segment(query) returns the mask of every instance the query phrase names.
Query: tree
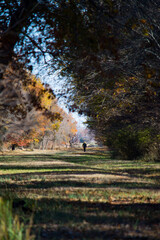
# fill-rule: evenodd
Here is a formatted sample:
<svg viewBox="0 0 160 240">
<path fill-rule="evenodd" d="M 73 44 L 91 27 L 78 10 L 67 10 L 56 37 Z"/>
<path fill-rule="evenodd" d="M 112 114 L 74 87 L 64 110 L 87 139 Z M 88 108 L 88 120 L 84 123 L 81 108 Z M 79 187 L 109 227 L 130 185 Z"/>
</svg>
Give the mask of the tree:
<svg viewBox="0 0 160 240">
<path fill-rule="evenodd" d="M 7 106 L 3 110 L 3 114 L 1 117 L 1 125 L 2 141 L 7 148 L 11 146 L 26 147 L 32 147 L 30 148 L 38 147 L 44 149 L 54 148 L 56 146 L 64 145 L 68 146 L 72 144 L 77 131 L 76 127 L 76 123 L 72 116 L 63 111 L 58 105 L 57 100 L 53 92 L 48 85 L 43 85 L 40 80 L 33 75 L 23 69 L 20 68 L 20 65 L 14 63 L 14 64 L 9 67 L 5 73 L 4 80 L 8 79 L 12 91 L 8 91 L 9 95 L 5 100 L 4 96 L 1 100 L 1 106 Z M 17 66 L 16 70 L 13 66 Z M 7 94 L 7 88 L 5 92 Z M 17 70 L 20 69 L 20 72 Z M 23 113 L 23 117 L 21 116 Z"/>
<path fill-rule="evenodd" d="M 160 16 L 159 9 L 159 0 L 128 0 L 123 1 L 117 0 L 113 1 L 107 0 L 90 0 L 82 1 L 66 0 L 45 2 L 36 0 L 8 1 L 3 0 L 1 17 L 2 21 L 0 51 L 0 59 L 1 77 L 12 56 L 14 50 L 21 60 L 28 56 L 35 57 L 39 62 L 43 56 L 45 62 L 47 55 L 52 67 L 62 69 L 61 74 L 67 76 L 71 87 L 69 90 L 71 94 L 70 103 L 71 109 L 83 112 L 90 118 L 89 123 L 92 128 L 96 129 L 97 134 L 105 141 L 106 134 L 110 134 L 110 129 L 118 131 L 131 124 L 135 132 L 149 127 L 153 135 L 154 131 L 160 127 L 159 120 L 159 96 L 160 92 L 159 87 L 159 62 L 160 58 L 159 53 L 159 35 Z"/>
<path fill-rule="evenodd" d="M 48 55 L 53 58 L 51 60 L 52 65 L 56 63 L 57 59 L 61 62 L 60 52 L 62 54 L 62 49 L 59 50 L 59 44 L 65 41 L 61 36 L 57 30 L 58 28 L 60 31 L 58 24 L 57 19 L 61 18 L 64 24 L 66 24 L 66 18 L 69 19 L 69 25 L 73 19 L 74 20 L 70 14 L 73 15 L 74 11 L 71 7 L 76 4 L 72 1 L 57 1 L 49 0 L 51 1 L 29 0 L 1 0 L 1 9 L 0 20 L 1 24 L 0 33 L 0 78 L 2 78 L 5 70 L 12 58 L 17 55 L 19 59 L 25 59 L 29 56 L 27 60 L 31 59 L 33 56 L 38 62 L 42 56 L 46 63 L 46 56 Z M 72 28 L 74 24 L 72 21 Z M 69 6 L 69 9 L 65 8 Z"/>
<path fill-rule="evenodd" d="M 74 142 L 75 142 L 75 138 L 77 133 L 77 128 L 76 124 L 77 124 L 75 120 L 73 118 L 71 114 L 66 114 L 65 111 L 63 115 L 64 117 L 62 124 L 60 126 L 59 132 L 61 132 L 62 137 L 61 135 L 62 141 L 61 139 L 61 144 L 65 144 L 67 147 L 67 145 L 71 147 L 72 147 Z M 58 138 L 58 134 L 57 132 L 57 136 Z"/>
<path fill-rule="evenodd" d="M 4 89 L 1 94 L 0 97 L 1 114 L 0 119 L 0 130 L 2 134 L 1 141 L 6 143 L 6 145 L 11 144 L 15 144 L 18 146 L 27 146 L 31 143 L 35 141 L 39 141 L 39 138 L 44 135 L 45 130 L 47 125 L 51 122 L 62 121 L 62 118 L 59 111 L 59 107 L 57 105 L 57 101 L 53 92 L 49 87 L 42 84 L 39 79 L 37 79 L 27 71 L 23 69 L 21 65 L 14 62 L 7 70 L 4 75 L 4 80 L 0 84 L 0 86 Z M 5 87 L 8 82 L 9 87 Z"/>
<path fill-rule="evenodd" d="M 78 41 L 66 41 L 66 52 L 62 55 L 66 62 L 62 74 L 68 74 L 69 78 L 70 105 L 71 109 L 76 110 L 89 116 L 88 121 L 90 128 L 95 130 L 97 135 L 105 142 L 115 145 L 112 140 L 124 129 L 131 127 L 133 132 L 131 135 L 133 142 L 136 134 L 139 139 L 139 133 L 149 131 L 152 140 L 147 147 L 159 142 L 157 133 L 157 129 L 160 129 L 160 124 L 159 120 L 160 114 L 159 108 L 160 104 L 159 77 L 159 39 L 159 19 L 160 15 L 158 10 L 159 2 L 150 0 L 146 1 L 91 1 L 87 2 L 81 27 L 76 35 L 80 36 Z M 63 29 L 64 38 L 66 34 L 65 27 L 60 19 L 60 24 Z M 140 150 L 136 157 L 140 156 L 144 152 Z M 83 38 L 81 35 L 82 29 L 84 30 Z M 70 36 L 72 36 L 72 31 L 70 28 Z M 91 4 L 89 9 L 88 4 Z"/>
</svg>

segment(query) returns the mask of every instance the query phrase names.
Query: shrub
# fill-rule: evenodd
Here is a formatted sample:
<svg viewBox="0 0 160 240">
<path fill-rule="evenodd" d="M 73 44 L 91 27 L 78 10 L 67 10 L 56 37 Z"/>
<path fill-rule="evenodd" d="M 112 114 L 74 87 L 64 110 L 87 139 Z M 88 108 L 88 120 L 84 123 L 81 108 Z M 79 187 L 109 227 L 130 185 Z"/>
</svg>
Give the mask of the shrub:
<svg viewBox="0 0 160 240">
<path fill-rule="evenodd" d="M 148 152 L 145 153 L 142 159 L 145 161 L 160 161 L 160 144 L 157 142 L 154 143 L 149 146 Z"/>
<path fill-rule="evenodd" d="M 108 145 L 114 150 L 114 154 L 125 159 L 135 159 L 140 158 L 146 154 L 147 153 L 148 153 L 150 145 L 153 143 L 153 140 L 151 136 L 151 131 L 148 129 L 146 129 L 138 131 L 134 130 L 130 125 L 117 131 L 111 134 L 110 135 L 108 138 Z"/>
</svg>

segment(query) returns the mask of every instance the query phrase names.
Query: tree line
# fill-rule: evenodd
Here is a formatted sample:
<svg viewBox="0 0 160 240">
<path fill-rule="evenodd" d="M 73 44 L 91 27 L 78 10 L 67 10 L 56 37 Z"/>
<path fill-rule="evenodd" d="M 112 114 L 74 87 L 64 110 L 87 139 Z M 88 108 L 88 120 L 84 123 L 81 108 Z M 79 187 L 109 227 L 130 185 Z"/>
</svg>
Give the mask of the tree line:
<svg viewBox="0 0 160 240">
<path fill-rule="evenodd" d="M 71 114 L 68 114 L 58 105 L 57 100 L 52 90 L 48 85 L 42 84 L 40 80 L 33 75 L 27 70 L 25 70 L 23 66 L 16 62 L 12 62 L 7 69 L 3 77 L 3 80 L 0 84 L 1 88 L 5 89 L 0 97 L 1 105 L 1 111 L 3 107 L 3 113 L 0 117 L 0 134 L 1 148 L 14 150 L 17 147 L 34 149 L 32 148 L 45 149 L 53 149 L 61 147 L 70 147 L 76 140 L 77 126 L 75 121 Z M 9 87 L 5 88 L 6 82 Z"/>
<path fill-rule="evenodd" d="M 37 62 L 42 62 L 47 66 L 52 67 L 53 71 L 60 70 L 60 75 L 66 78 L 64 95 L 69 95 L 68 104 L 71 110 L 88 115 L 88 126 L 95 131 L 96 136 L 113 150 L 115 154 L 125 158 L 131 159 L 144 157 L 150 159 L 158 159 L 160 154 L 159 150 L 160 138 L 159 130 L 160 126 L 159 122 L 160 116 L 160 93 L 159 82 L 160 72 L 159 68 L 160 56 L 160 31 L 159 27 L 160 23 L 159 0 L 126 0 L 122 1 L 118 0 L 90 0 L 82 1 L 70 0 L 50 1 L 2 0 L 1 8 L 0 51 L 0 60 L 1 78 L 2 80 L 6 68 L 13 57 L 17 57 L 19 61 L 23 62 L 28 69 L 32 69 L 31 59 L 35 58 Z"/>
</svg>

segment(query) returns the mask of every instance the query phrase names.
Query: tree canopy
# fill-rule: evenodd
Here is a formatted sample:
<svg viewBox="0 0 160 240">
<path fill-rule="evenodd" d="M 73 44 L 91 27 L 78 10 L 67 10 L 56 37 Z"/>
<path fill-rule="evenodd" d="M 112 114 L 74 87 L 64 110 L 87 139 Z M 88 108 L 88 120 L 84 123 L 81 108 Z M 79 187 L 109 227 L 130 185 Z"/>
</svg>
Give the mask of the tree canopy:
<svg viewBox="0 0 160 240">
<path fill-rule="evenodd" d="M 113 147 L 118 149 L 122 152 L 119 142 L 114 141 L 116 136 L 120 136 L 118 141 L 124 136 L 131 135 L 126 144 L 136 141 L 140 143 L 142 138 L 147 138 L 145 147 L 143 146 L 145 150 L 152 145 L 159 144 L 159 140 L 160 98 L 159 82 L 160 72 L 159 68 L 160 56 L 160 13 L 159 9 L 160 5 L 159 0 L 88 0 L 84 1 L 74 0 L 47 1 L 29 0 L 1 0 L 0 59 L 0 65 L 1 79 L 8 64 L 13 57 L 25 63 L 28 68 L 32 69 L 30 60 L 34 58 L 39 62 L 49 65 L 55 69 L 59 69 L 62 76 L 67 76 L 68 81 L 66 90 L 70 95 L 69 103 L 71 110 L 76 110 L 80 113 L 85 113 L 88 117 L 88 125 L 95 130 L 98 136 Z M 139 156 L 143 149 L 138 149 L 136 144 L 134 158 Z M 126 157 L 132 157 L 131 154 Z"/>
<path fill-rule="evenodd" d="M 57 100 L 55 96 L 49 86 L 41 83 L 40 79 L 37 78 L 29 72 L 23 69 L 21 65 L 17 63 L 12 63 L 7 69 L 4 75 L 4 78 L 0 85 L 6 89 L 0 99 L 1 101 L 1 113 L 3 110 L 3 114 L 0 115 L 0 145 L 3 145 L 3 148 L 10 148 L 11 145 L 22 147 L 33 147 L 47 149 L 56 147 L 57 145 L 62 146 L 69 146 L 73 142 L 74 142 L 77 130 L 76 123 L 71 114 L 67 114 L 63 109 L 58 106 Z M 9 84 L 9 88 L 5 88 L 5 84 Z"/>
</svg>

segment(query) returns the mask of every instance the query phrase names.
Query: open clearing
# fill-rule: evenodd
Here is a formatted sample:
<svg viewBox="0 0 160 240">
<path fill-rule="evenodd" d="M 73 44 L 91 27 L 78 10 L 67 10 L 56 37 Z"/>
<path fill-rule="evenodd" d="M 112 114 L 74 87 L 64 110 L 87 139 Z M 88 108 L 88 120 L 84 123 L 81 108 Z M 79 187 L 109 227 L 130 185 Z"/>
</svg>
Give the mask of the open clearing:
<svg viewBox="0 0 160 240">
<path fill-rule="evenodd" d="M 109 152 L 102 149 L 91 149 L 84 153 L 80 150 L 47 152 L 17 152 L 5 154 L 0 156 L 0 188 L 1 196 L 12 199 L 13 203 L 13 211 L 20 216 L 20 219 L 27 223 L 32 215 L 33 219 L 32 232 L 36 240 L 53 239 L 59 240 L 66 239 L 82 240 L 89 239 L 128 239 L 135 240 L 137 239 L 160 240 L 160 162 L 146 162 L 123 160 L 111 160 Z"/>
</svg>

